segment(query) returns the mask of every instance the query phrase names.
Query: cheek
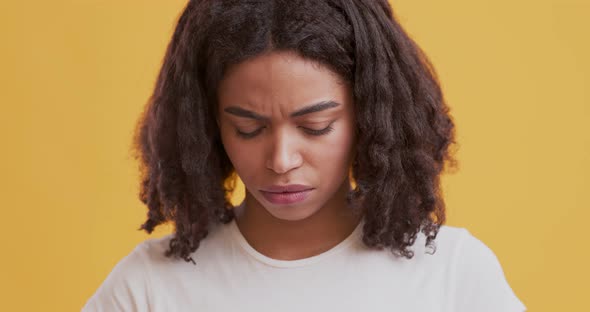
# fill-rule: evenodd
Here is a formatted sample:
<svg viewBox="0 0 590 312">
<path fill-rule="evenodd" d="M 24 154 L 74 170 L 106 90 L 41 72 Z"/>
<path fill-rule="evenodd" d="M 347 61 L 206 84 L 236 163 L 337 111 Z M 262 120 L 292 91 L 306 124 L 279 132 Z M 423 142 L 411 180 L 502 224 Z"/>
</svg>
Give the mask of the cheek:
<svg viewBox="0 0 590 312">
<path fill-rule="evenodd" d="M 237 137 L 231 130 L 222 128 L 221 135 L 224 148 L 236 171 L 242 180 L 249 180 L 249 177 L 253 175 L 257 172 L 261 172 L 261 169 L 258 163 L 260 159 L 259 149 L 251 144 L 244 144 L 243 140 Z"/>
<path fill-rule="evenodd" d="M 323 176 L 327 176 L 327 175 L 335 177 L 340 175 L 346 173 L 351 156 L 352 139 L 349 133 L 345 132 L 342 132 L 337 134 L 335 133 L 333 137 L 328 140 L 316 145 L 314 145 L 312 153 L 314 156 L 314 163 L 317 170 L 321 171 Z"/>
</svg>

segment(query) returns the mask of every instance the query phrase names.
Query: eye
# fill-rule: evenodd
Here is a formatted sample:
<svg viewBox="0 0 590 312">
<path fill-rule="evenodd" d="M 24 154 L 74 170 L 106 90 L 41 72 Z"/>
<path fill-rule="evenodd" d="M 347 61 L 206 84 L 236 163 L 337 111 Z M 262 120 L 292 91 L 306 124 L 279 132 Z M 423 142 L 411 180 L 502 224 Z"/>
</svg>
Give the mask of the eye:
<svg viewBox="0 0 590 312">
<path fill-rule="evenodd" d="M 252 132 L 243 132 L 237 129 L 236 130 L 236 134 L 241 137 L 247 139 L 252 138 L 259 134 L 262 130 L 265 127 L 262 127 Z"/>
<path fill-rule="evenodd" d="M 330 125 L 325 128 L 317 130 L 304 127 L 300 127 L 307 133 L 311 135 L 318 136 L 324 135 L 329 133 L 330 132 L 334 129 L 332 126 L 333 122 Z M 237 129 L 236 130 L 236 134 L 241 137 L 247 139 L 253 138 L 259 134 L 265 127 L 262 127 L 252 132 L 243 132 Z"/>
<path fill-rule="evenodd" d="M 329 126 L 323 129 L 318 130 L 302 127 L 306 132 L 312 135 L 318 136 L 327 134 L 333 130 L 332 124 L 329 125 Z"/>
</svg>

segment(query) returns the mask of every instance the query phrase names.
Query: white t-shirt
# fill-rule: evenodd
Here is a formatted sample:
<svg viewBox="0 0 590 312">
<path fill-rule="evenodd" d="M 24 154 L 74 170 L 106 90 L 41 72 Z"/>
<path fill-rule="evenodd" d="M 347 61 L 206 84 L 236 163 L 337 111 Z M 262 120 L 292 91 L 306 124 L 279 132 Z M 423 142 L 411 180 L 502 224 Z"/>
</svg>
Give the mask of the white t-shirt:
<svg viewBox="0 0 590 312">
<path fill-rule="evenodd" d="M 128 255 L 119 262 L 84 307 L 83 311 L 250 311 L 256 312 L 279 311 L 331 311 L 346 312 L 350 311 L 451 312 L 521 312 L 527 309 L 516 296 L 507 282 L 497 257 L 487 246 L 465 229 L 443 225 L 436 239 L 436 253 L 429 254 L 424 246 L 425 236 L 420 232 L 412 249 L 415 253 L 413 259 L 397 258 L 387 249 L 379 251 L 367 248 L 362 242 L 362 223 L 342 242 L 322 254 L 300 260 L 279 260 L 270 258 L 256 251 L 244 238 L 234 220 L 226 225 L 221 224 L 212 230 L 192 256 L 197 265 L 179 259 L 171 259 L 163 255 L 172 236 L 148 239 L 140 244 Z"/>
</svg>

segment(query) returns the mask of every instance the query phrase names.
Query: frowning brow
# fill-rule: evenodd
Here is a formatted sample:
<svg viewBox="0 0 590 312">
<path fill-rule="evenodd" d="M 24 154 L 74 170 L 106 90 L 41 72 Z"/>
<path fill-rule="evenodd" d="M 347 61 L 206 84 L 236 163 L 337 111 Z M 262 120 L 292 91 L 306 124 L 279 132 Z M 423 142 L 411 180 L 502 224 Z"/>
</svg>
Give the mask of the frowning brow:
<svg viewBox="0 0 590 312">
<path fill-rule="evenodd" d="M 323 101 L 318 103 L 317 103 L 306 106 L 290 114 L 290 117 L 293 118 L 308 114 L 313 113 L 340 106 L 340 104 L 334 101 Z M 235 116 L 253 119 L 261 121 L 269 121 L 271 117 L 260 115 L 252 111 L 247 110 L 240 107 L 235 106 L 231 106 L 224 109 L 224 111 Z"/>
</svg>

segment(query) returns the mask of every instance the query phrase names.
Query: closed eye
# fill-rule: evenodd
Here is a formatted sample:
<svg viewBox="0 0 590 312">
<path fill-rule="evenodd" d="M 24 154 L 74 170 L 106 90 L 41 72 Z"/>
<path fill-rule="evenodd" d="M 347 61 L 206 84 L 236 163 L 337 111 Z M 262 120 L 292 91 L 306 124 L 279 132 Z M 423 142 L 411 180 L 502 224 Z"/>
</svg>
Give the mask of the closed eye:
<svg viewBox="0 0 590 312">
<path fill-rule="evenodd" d="M 333 129 L 332 124 L 329 125 L 329 126 L 323 129 L 318 130 L 302 127 L 306 132 L 312 135 L 321 136 L 319 135 L 324 135 L 332 131 Z"/>
<path fill-rule="evenodd" d="M 332 126 L 332 122 L 330 125 L 325 128 L 321 129 L 314 129 L 303 127 L 299 127 L 301 128 L 307 133 L 311 135 L 318 136 L 325 135 L 332 131 L 334 129 Z M 239 136 L 247 139 L 252 138 L 258 135 L 265 127 L 262 127 L 252 132 L 243 132 L 237 129 L 236 130 L 236 134 Z"/>
</svg>

